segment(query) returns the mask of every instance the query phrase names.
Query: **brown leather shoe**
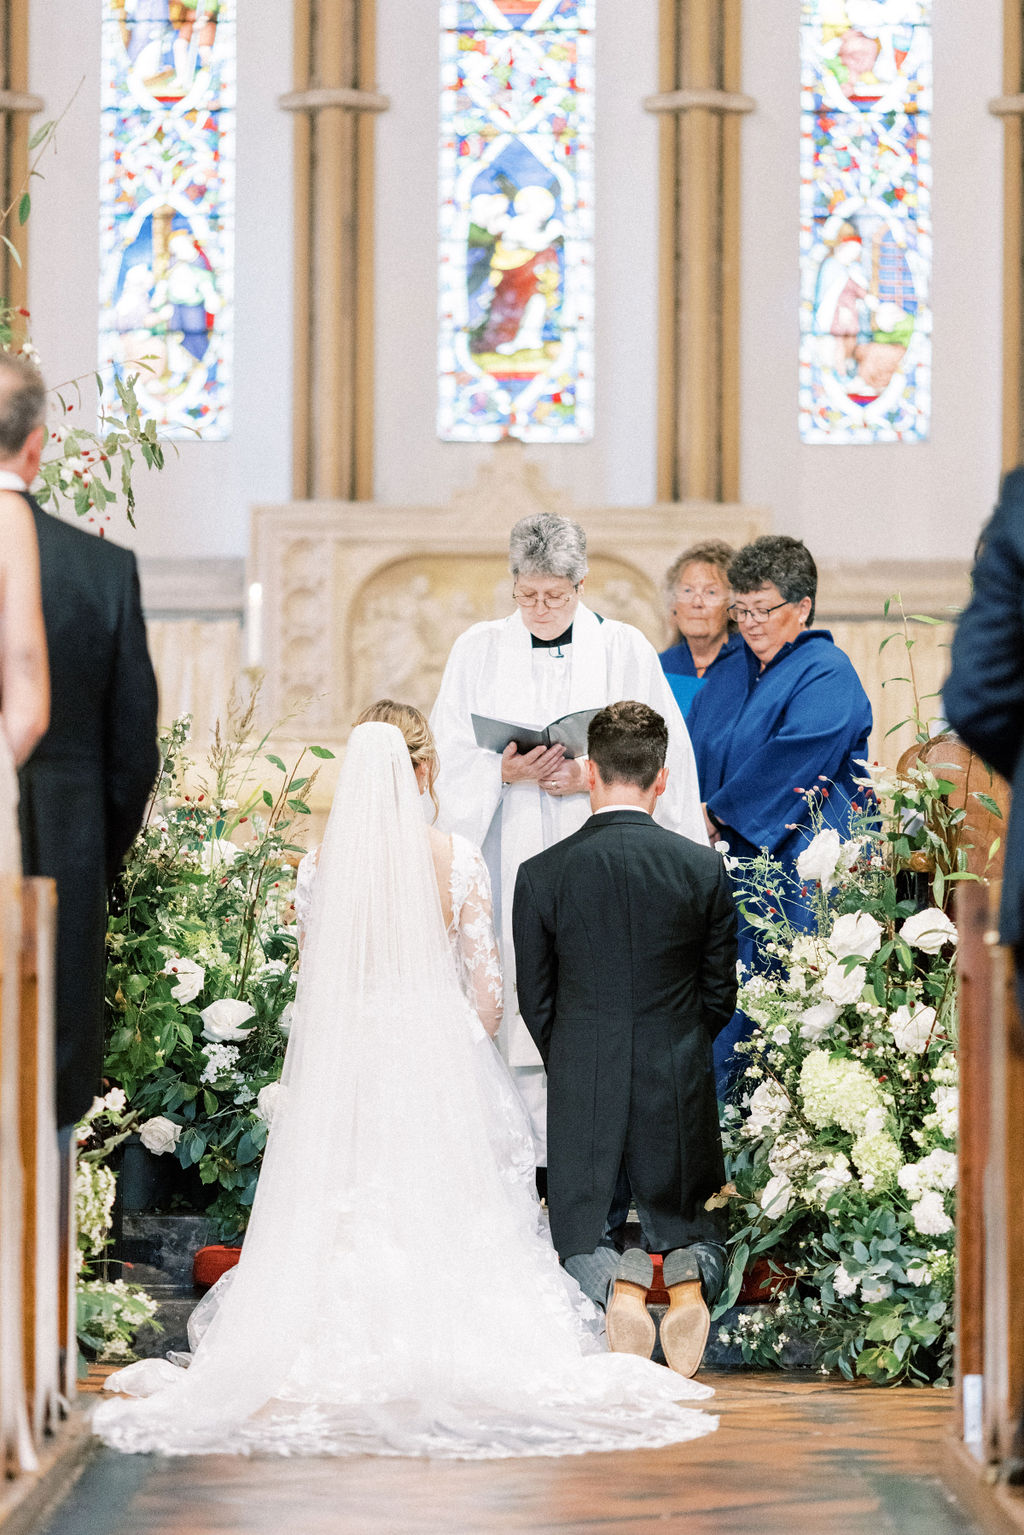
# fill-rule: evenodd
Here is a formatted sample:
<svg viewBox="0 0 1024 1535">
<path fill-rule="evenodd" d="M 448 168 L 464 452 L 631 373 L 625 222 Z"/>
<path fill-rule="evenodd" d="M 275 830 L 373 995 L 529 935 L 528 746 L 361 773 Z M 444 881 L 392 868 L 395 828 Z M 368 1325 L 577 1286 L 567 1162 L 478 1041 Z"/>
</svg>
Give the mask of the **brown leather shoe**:
<svg viewBox="0 0 1024 1535">
<path fill-rule="evenodd" d="M 606 1333 L 611 1351 L 631 1353 L 646 1358 L 651 1358 L 656 1338 L 655 1324 L 647 1309 L 647 1297 L 653 1278 L 653 1264 L 649 1255 L 638 1249 L 629 1249 L 621 1256 L 606 1310 Z"/>
<path fill-rule="evenodd" d="M 661 1320 L 661 1344 L 669 1367 L 683 1376 L 693 1377 L 700 1366 L 710 1330 L 710 1314 L 703 1297 L 700 1271 L 696 1258 L 688 1248 L 666 1253 L 663 1264 L 664 1282 L 669 1298 L 669 1310 Z"/>
</svg>

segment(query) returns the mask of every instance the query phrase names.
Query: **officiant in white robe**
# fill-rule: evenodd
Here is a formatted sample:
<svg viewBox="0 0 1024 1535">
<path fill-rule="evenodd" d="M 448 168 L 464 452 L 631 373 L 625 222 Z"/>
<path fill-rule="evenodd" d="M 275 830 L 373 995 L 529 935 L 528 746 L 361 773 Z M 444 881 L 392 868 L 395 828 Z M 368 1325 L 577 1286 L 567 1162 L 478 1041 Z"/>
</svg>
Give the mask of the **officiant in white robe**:
<svg viewBox="0 0 1024 1535">
<path fill-rule="evenodd" d="M 565 715 L 630 698 L 647 704 L 663 715 L 669 727 L 668 784 L 655 815 L 662 825 L 707 845 L 694 758 L 687 731 L 652 644 L 634 627 L 596 615 L 580 600 L 587 568 L 585 532 L 571 519 L 544 513 L 519 520 L 510 534 L 510 561 L 517 611 L 505 619 L 475 624 L 460 637 L 451 650 L 431 718 L 441 766 L 436 786 L 440 804 L 439 825 L 483 847 L 491 873 L 500 931 L 506 1007 L 499 1041 L 532 1117 L 540 1163 L 545 1161 L 546 1084 L 539 1054 L 518 1012 L 511 924 L 514 885 L 520 863 L 576 831 L 591 814 L 582 759 L 568 759 L 560 747 L 521 754 L 511 745 L 503 756 L 476 744 L 471 714 L 542 728 Z"/>
</svg>

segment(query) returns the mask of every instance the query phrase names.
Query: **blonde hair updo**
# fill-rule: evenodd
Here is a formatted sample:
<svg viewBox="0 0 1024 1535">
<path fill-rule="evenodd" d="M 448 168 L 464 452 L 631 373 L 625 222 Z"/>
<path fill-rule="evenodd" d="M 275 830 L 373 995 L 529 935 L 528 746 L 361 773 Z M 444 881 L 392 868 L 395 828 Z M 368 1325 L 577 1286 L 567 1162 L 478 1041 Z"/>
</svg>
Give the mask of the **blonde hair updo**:
<svg viewBox="0 0 1024 1535">
<path fill-rule="evenodd" d="M 436 818 L 439 806 L 434 787 L 438 770 L 437 750 L 426 716 L 413 706 L 388 699 L 381 699 L 364 709 L 355 722 L 355 726 L 375 721 L 387 723 L 399 728 L 403 736 L 414 768 L 423 763 L 428 763 L 427 790 L 434 808 Z"/>
</svg>

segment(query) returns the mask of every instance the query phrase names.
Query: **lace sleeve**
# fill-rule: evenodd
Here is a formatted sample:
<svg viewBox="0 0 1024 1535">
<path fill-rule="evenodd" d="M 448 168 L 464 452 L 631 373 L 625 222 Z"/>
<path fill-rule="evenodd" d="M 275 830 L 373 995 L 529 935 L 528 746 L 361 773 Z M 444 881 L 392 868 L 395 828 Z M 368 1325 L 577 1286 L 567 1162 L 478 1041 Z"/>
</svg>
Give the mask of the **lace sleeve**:
<svg viewBox="0 0 1024 1535">
<path fill-rule="evenodd" d="M 483 858 L 478 850 L 461 837 L 453 836 L 452 891 L 453 914 L 463 973 L 466 979 L 469 998 L 488 1034 L 493 1038 L 497 1034 L 503 1011 L 503 990 L 501 968 L 494 926 L 489 877 Z"/>
<path fill-rule="evenodd" d="M 311 910 L 319 857 L 319 848 L 315 848 L 303 857 L 297 868 L 294 896 L 298 943 L 300 951 L 304 942 Z"/>
</svg>

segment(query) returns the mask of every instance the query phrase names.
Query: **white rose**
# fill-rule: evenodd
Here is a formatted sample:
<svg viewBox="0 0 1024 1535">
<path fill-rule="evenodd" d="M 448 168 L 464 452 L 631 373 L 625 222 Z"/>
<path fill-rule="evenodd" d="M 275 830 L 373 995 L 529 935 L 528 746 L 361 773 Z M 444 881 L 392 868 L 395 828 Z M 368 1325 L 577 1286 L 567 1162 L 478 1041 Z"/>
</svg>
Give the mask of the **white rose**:
<svg viewBox="0 0 1024 1535">
<path fill-rule="evenodd" d="M 277 1021 L 279 1027 L 284 1035 L 288 1036 L 293 1022 L 296 1004 L 294 1000 L 288 1002 L 282 1011 Z"/>
<path fill-rule="evenodd" d="M 272 1122 L 281 1088 L 281 1084 L 278 1080 L 264 1086 L 257 1095 L 256 1110 L 257 1115 L 269 1126 Z"/>
<path fill-rule="evenodd" d="M 834 877 L 840 857 L 841 840 L 837 831 L 829 828 L 819 832 L 797 858 L 796 867 L 799 878 L 806 883 L 820 883 L 824 891 L 828 891 L 835 882 Z"/>
<path fill-rule="evenodd" d="M 937 954 L 947 943 L 956 944 L 958 931 L 948 917 L 938 908 L 932 907 L 914 914 L 906 919 L 899 930 L 899 936 L 909 944 L 928 954 Z"/>
<path fill-rule="evenodd" d="M 840 1008 L 829 1002 L 820 1002 L 801 1013 L 800 1037 L 810 1044 L 816 1044 L 840 1016 Z"/>
<path fill-rule="evenodd" d="M 144 1147 L 154 1155 L 161 1155 L 174 1150 L 180 1137 L 182 1126 L 163 1116 L 156 1116 L 144 1122 L 139 1128 L 139 1136 Z"/>
<path fill-rule="evenodd" d="M 203 1021 L 203 1035 L 208 1039 L 220 1042 L 238 1042 L 247 1040 L 249 1030 L 241 1026 L 254 1017 L 254 1010 L 249 1004 L 239 999 L 222 998 L 208 1005 L 200 1014 Z"/>
<path fill-rule="evenodd" d="M 238 856 L 239 850 L 229 839 L 215 837 L 204 843 L 201 852 L 201 865 L 208 873 L 220 867 L 232 864 Z"/>
<path fill-rule="evenodd" d="M 863 1302 L 867 1304 L 880 1302 L 888 1298 L 892 1293 L 893 1287 L 891 1282 L 885 1281 L 879 1281 L 872 1285 L 862 1284 L 861 1293 Z"/>
<path fill-rule="evenodd" d="M 897 1048 L 904 1053 L 921 1054 L 925 1049 L 935 1027 L 936 1017 L 935 1009 L 930 1007 L 919 1008 L 913 1012 L 906 1004 L 896 1010 L 889 1022 L 890 1028 Z"/>
<path fill-rule="evenodd" d="M 945 1212 L 941 1193 L 935 1190 L 927 1190 L 911 1208 L 911 1219 L 918 1232 L 923 1235 L 944 1235 L 952 1229 L 953 1221 Z"/>
<path fill-rule="evenodd" d="M 883 929 L 879 923 L 867 912 L 846 913 L 835 920 L 829 940 L 829 948 L 838 960 L 853 955 L 869 958 L 875 954 L 881 945 Z"/>
<path fill-rule="evenodd" d="M 848 973 L 844 964 L 838 961 L 829 967 L 822 981 L 822 990 L 827 998 L 840 1007 L 852 1004 L 859 1000 L 865 984 L 866 970 L 863 965 L 854 966 Z"/>
<path fill-rule="evenodd" d="M 760 1202 L 763 1213 L 769 1218 L 776 1219 L 782 1216 L 789 1209 L 794 1197 L 794 1187 L 789 1177 L 784 1174 L 776 1174 L 769 1179 L 762 1192 Z"/>
<path fill-rule="evenodd" d="M 202 990 L 205 983 L 205 969 L 192 959 L 172 955 L 168 959 L 162 973 L 176 977 L 176 982 L 172 988 L 172 997 L 183 1005 L 194 1000 Z"/>
<path fill-rule="evenodd" d="M 922 1286 L 928 1284 L 931 1279 L 931 1273 L 928 1267 L 922 1264 L 909 1265 L 906 1271 L 908 1282 L 916 1286 Z"/>
<path fill-rule="evenodd" d="M 834 1272 L 832 1281 L 835 1294 L 841 1298 L 846 1298 L 854 1295 L 857 1291 L 858 1281 L 850 1277 L 843 1264 L 839 1264 Z"/>
</svg>

